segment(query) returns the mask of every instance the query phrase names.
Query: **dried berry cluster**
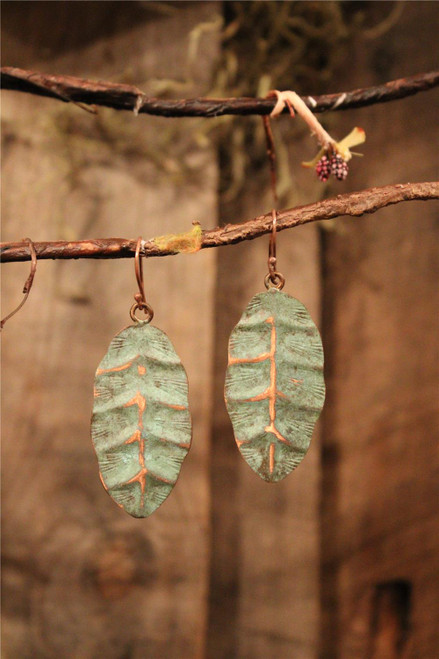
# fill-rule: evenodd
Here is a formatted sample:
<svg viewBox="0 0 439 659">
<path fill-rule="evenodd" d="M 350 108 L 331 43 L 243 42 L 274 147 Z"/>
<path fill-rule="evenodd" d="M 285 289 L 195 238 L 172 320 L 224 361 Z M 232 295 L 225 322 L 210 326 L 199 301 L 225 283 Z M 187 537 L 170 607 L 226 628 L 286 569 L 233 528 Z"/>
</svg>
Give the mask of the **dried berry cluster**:
<svg viewBox="0 0 439 659">
<path fill-rule="evenodd" d="M 328 180 L 331 173 L 331 164 L 329 159 L 327 155 L 323 155 L 321 159 L 317 163 L 315 170 L 318 177 L 322 182 L 326 182 Z"/>
<path fill-rule="evenodd" d="M 317 164 L 315 170 L 318 177 L 322 182 L 326 182 L 331 174 L 335 176 L 337 180 L 341 181 L 346 179 L 348 172 L 348 166 L 346 161 L 338 154 L 333 154 L 330 158 L 324 154 Z"/>
<path fill-rule="evenodd" d="M 331 173 L 339 180 L 345 180 L 347 176 L 348 172 L 348 167 L 347 162 L 343 159 L 341 155 L 337 154 L 332 156 L 331 161 Z"/>
</svg>

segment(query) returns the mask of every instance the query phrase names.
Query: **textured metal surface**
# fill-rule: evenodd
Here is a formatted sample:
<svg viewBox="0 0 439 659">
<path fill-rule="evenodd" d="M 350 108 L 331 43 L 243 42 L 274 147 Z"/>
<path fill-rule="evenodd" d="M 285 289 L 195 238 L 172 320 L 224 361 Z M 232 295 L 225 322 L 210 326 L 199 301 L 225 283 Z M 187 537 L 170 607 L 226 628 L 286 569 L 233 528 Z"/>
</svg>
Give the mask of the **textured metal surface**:
<svg viewBox="0 0 439 659">
<path fill-rule="evenodd" d="M 119 506 L 135 517 L 145 517 L 151 514 L 167 497 L 176 483 L 182 463 L 190 447 L 191 439 L 191 420 L 188 408 L 188 387 L 186 373 L 168 337 L 160 330 L 148 324 L 140 322 L 125 329 L 114 337 L 105 356 L 96 372 L 92 426 L 92 437 L 99 463 L 101 479 L 106 490 Z"/>
<path fill-rule="evenodd" d="M 271 289 L 253 297 L 236 327 L 232 332 L 229 343 L 229 362 L 226 374 L 225 397 L 227 408 L 233 424 L 237 444 L 241 453 L 252 469 L 266 481 L 274 482 L 282 479 L 301 462 L 309 446 L 313 430 L 324 403 L 325 389 L 323 374 L 323 351 L 320 336 L 307 310 L 299 301 L 276 289 Z"/>
</svg>

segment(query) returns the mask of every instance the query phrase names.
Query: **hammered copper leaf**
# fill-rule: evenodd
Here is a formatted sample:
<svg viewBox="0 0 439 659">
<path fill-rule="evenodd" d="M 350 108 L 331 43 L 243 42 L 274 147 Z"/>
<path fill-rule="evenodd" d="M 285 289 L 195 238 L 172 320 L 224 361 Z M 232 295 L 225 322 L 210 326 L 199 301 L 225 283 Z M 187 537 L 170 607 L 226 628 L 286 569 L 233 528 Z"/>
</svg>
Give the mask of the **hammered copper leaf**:
<svg viewBox="0 0 439 659">
<path fill-rule="evenodd" d="M 283 478 L 301 462 L 309 446 L 313 430 L 324 403 L 325 389 L 323 374 L 323 352 L 320 336 L 306 308 L 297 300 L 274 288 L 253 297 L 239 322 L 232 332 L 229 343 L 229 362 L 226 375 L 225 394 L 226 405 L 233 424 L 236 442 L 241 453 L 252 469 L 266 481 L 277 481 Z"/>
<path fill-rule="evenodd" d="M 101 479 L 106 490 L 119 506 L 135 517 L 145 517 L 151 514 L 168 496 L 175 484 L 183 461 L 190 447 L 191 439 L 191 420 L 188 408 L 188 387 L 186 373 L 168 337 L 160 330 L 148 324 L 140 323 L 125 329 L 113 338 L 107 353 L 97 369 L 95 383 L 95 398 L 92 421 L 92 437 L 99 463 Z"/>
</svg>

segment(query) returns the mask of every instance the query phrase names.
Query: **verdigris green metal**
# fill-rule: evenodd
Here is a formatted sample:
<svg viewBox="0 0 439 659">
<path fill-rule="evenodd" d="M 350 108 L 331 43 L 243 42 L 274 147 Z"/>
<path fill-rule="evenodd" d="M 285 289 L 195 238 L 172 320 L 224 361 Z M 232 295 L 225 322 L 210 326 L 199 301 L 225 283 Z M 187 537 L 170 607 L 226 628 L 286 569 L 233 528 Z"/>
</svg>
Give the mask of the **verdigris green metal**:
<svg viewBox="0 0 439 659">
<path fill-rule="evenodd" d="M 325 397 L 325 387 L 323 375 L 323 351 L 320 335 L 307 310 L 302 303 L 276 288 L 272 288 L 253 297 L 231 335 L 229 343 L 229 361 L 226 374 L 225 399 L 234 430 L 236 442 L 242 455 L 252 469 L 263 479 L 270 482 L 279 481 L 299 465 L 309 447 L 313 430 L 322 409 Z"/>
<path fill-rule="evenodd" d="M 168 337 L 159 329 L 141 321 L 135 325 L 128 327 L 114 337 L 105 356 L 97 369 L 95 380 L 94 402 L 91 433 L 99 464 L 102 483 L 107 491 L 117 504 L 134 517 L 148 517 L 167 498 L 176 483 L 183 461 L 190 447 L 192 430 L 188 404 L 188 386 L 186 372 Z"/>
</svg>

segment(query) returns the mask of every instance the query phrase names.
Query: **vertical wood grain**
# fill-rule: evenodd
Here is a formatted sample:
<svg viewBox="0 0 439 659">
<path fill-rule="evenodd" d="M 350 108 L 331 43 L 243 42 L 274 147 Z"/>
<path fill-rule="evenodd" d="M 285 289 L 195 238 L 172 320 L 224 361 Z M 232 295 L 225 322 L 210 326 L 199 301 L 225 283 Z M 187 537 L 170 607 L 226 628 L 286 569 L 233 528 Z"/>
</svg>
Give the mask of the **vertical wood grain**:
<svg viewBox="0 0 439 659">
<path fill-rule="evenodd" d="M 3 330 L 3 601 L 4 657 L 17 657 L 202 657 L 205 639 L 209 509 L 208 460 L 212 334 L 212 292 L 215 275 L 215 252 L 211 252 L 150 261 L 144 264 L 146 294 L 155 312 L 154 323 L 168 333 L 188 372 L 194 430 L 193 445 L 171 497 L 149 520 L 134 520 L 114 505 L 101 486 L 89 431 L 94 372 L 114 334 L 130 323 L 128 313 L 136 287 L 133 261 L 40 263 L 28 304 Z M 107 236 L 150 236 L 189 230 L 194 219 L 216 224 L 216 165 L 212 147 L 194 148 L 191 121 L 175 124 L 101 110 L 97 118 L 76 108 L 20 94 L 3 93 L 3 115 L 5 134 L 3 189 L 3 240 L 12 240 L 27 235 L 34 239 Z M 149 80 L 163 76 L 184 80 L 189 31 L 201 21 L 213 21 L 216 5 L 182 5 L 164 14 L 146 11 L 142 3 L 19 3 L 3 11 L 4 61 L 30 68 L 108 79 L 132 75 L 148 91 Z M 201 44 L 201 63 L 194 72 L 193 94 L 203 93 L 217 49 L 213 32 Z M 19 297 L 27 266 L 4 266 L 4 309 L 11 308 Z M 22 22 L 29 23 L 28 10 L 34 18 L 24 36 Z"/>
<path fill-rule="evenodd" d="M 324 412 L 322 448 L 317 430 L 303 464 L 281 484 L 264 484 L 240 458 L 223 401 L 228 336 L 252 295 L 262 290 L 269 238 L 194 255 L 146 261 L 146 289 L 158 326 L 169 334 L 188 372 L 195 433 L 193 447 L 170 499 L 148 521 L 131 520 L 115 507 L 101 487 L 89 435 L 93 374 L 113 335 L 126 325 L 135 285 L 133 261 L 40 263 L 29 302 L 3 331 L 3 652 L 5 657 L 99 657 L 312 659 L 318 655 L 320 616 L 322 620 L 320 656 L 383 659 L 382 648 L 410 658 L 433 657 L 437 647 L 437 425 L 437 254 L 438 232 L 436 204 L 413 203 L 383 210 L 374 217 L 335 221 L 322 231 L 310 225 L 279 235 L 279 268 L 288 279 L 284 290 L 304 302 L 317 324 L 322 312 L 328 394 Z M 153 235 L 190 229 L 192 220 L 217 224 L 217 172 L 214 148 L 193 146 L 197 120 L 164 120 L 101 109 L 97 118 L 51 100 L 3 92 L 3 239 L 30 236 L 34 239 Z M 3 3 L 3 62 L 29 68 L 138 83 L 148 94 L 177 78 L 171 96 L 204 94 L 217 48 L 214 31 L 200 41 L 200 55 L 188 81 L 185 57 L 190 30 L 201 22 L 213 21 L 222 3 Z M 340 138 L 356 124 L 366 128 L 365 160 L 353 162 L 347 183 L 330 188 L 331 193 L 402 181 L 437 179 L 437 90 L 403 101 L 330 116 L 325 120 Z M 386 35 L 374 41 L 356 41 L 332 90 L 364 86 L 433 68 L 438 16 L 434 3 L 405 3 L 401 20 Z M 267 180 L 246 180 L 246 190 L 238 202 L 219 206 L 224 223 L 270 211 Z M 323 189 L 308 172 L 298 172 L 298 161 L 312 150 L 308 136 L 282 148 L 294 156 L 291 205 L 314 201 Z M 18 302 L 29 265 L 9 264 L 3 268 L 3 309 L 8 310 Z M 382 594 L 382 586 L 402 583 L 410 590 L 410 604 L 403 612 Z M 321 247 L 324 270 L 320 281 Z"/>
<path fill-rule="evenodd" d="M 438 480 L 437 439 L 438 417 L 437 395 L 438 377 L 438 243 L 437 202 L 384 209 L 372 217 L 354 221 L 338 221 L 333 231 L 324 234 L 324 335 L 328 369 L 328 393 L 323 420 L 322 557 L 323 657 L 368 657 L 373 644 L 371 621 L 377 585 L 402 581 L 411 587 L 412 598 L 407 644 L 398 656 L 415 658 L 436 656 L 439 641 L 437 624 L 438 606 Z M 355 123 L 366 130 L 365 159 L 353 166 L 349 184 L 352 189 L 416 180 L 435 180 L 438 172 L 437 141 L 437 106 L 439 97 L 436 89 L 427 96 L 342 114 L 336 119 L 341 135 Z M 341 85 L 347 88 L 379 82 L 435 67 L 432 45 L 436 39 L 438 12 L 433 3 L 405 3 L 400 21 L 383 37 L 372 42 L 359 41 L 351 52 L 351 67 L 344 72 Z M 375 649 L 374 658 L 392 656 Z"/>
<path fill-rule="evenodd" d="M 319 430 L 315 430 L 308 453 L 299 467 L 280 483 L 265 483 L 253 472 L 241 457 L 234 440 L 232 426 L 223 403 L 224 382 L 229 335 L 253 295 L 265 290 L 263 279 L 267 271 L 268 236 L 251 242 L 229 247 L 219 251 L 216 299 L 215 409 L 211 463 L 212 473 L 212 546 L 208 656 L 213 659 L 224 657 L 262 658 L 295 657 L 310 659 L 316 656 L 319 624 L 319 457 Z M 313 227 L 304 227 L 289 234 L 280 234 L 277 242 L 278 268 L 286 277 L 285 292 L 299 299 L 308 309 L 314 321 L 319 325 L 320 311 L 319 299 L 320 283 L 318 231 Z M 245 190 L 234 203 L 221 206 L 221 217 L 224 222 L 256 215 L 271 210 L 268 163 L 267 170 L 247 181 Z M 296 182 L 299 192 L 288 201 L 299 204 L 318 193 L 314 179 L 300 174 Z"/>
</svg>

